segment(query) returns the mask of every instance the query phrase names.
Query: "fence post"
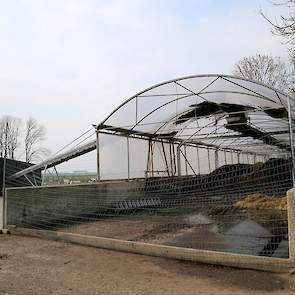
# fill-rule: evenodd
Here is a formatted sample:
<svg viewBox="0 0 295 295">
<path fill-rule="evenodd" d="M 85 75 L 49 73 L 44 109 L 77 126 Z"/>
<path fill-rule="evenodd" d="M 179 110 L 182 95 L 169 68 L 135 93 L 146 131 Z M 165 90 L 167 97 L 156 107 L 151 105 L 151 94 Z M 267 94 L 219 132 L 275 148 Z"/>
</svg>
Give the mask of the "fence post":
<svg viewBox="0 0 295 295">
<path fill-rule="evenodd" d="M 0 233 L 3 229 L 4 219 L 4 203 L 3 201 L 4 197 L 2 196 L 0 196 Z"/>
<path fill-rule="evenodd" d="M 294 189 L 292 189 L 287 192 L 287 203 L 288 223 L 288 230 L 289 248 L 289 258 L 293 260 L 295 260 L 295 202 Z"/>
</svg>

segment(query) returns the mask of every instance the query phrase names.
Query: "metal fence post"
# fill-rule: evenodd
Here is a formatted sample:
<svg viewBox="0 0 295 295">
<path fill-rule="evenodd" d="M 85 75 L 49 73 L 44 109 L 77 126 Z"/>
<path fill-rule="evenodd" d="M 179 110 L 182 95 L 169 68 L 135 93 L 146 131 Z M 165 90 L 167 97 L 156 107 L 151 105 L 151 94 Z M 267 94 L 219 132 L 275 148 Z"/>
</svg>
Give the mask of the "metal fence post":
<svg viewBox="0 0 295 295">
<path fill-rule="evenodd" d="M 288 229 L 289 249 L 289 258 L 293 260 L 295 260 L 295 192 L 294 194 L 295 188 L 295 156 L 294 145 L 293 130 L 292 121 L 291 106 L 290 97 L 288 97 L 288 112 L 289 130 L 289 134 L 291 153 L 292 167 L 293 189 L 288 191 L 287 196 L 287 201 L 288 207 L 287 205 L 288 217 Z"/>
<path fill-rule="evenodd" d="M 3 228 L 6 229 L 7 227 L 7 201 L 8 201 L 7 198 L 7 189 L 5 189 L 5 191 L 3 199 Z"/>
</svg>

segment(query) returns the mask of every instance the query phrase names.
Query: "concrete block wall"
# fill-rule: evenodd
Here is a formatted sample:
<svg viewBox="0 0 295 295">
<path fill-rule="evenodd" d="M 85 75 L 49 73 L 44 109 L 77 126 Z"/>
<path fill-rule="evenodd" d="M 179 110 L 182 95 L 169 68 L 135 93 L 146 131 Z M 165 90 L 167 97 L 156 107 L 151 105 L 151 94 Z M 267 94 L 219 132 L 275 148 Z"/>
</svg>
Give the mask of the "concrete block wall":
<svg viewBox="0 0 295 295">
<path fill-rule="evenodd" d="M 93 184 L 59 186 L 37 187 L 11 188 L 7 190 L 7 225 L 27 226 L 34 225 L 44 227 L 52 222 L 65 222 L 83 215 L 84 216 L 95 214 L 108 209 L 115 205 L 120 201 L 128 199 L 139 199 L 144 197 L 144 180 L 130 181 L 104 182 Z"/>
</svg>

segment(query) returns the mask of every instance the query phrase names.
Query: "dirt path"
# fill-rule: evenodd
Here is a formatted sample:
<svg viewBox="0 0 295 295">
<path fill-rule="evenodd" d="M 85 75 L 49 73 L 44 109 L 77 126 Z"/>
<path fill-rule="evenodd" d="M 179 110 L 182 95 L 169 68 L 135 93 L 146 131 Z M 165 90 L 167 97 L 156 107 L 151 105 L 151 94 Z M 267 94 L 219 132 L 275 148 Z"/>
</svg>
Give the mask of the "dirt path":
<svg viewBox="0 0 295 295">
<path fill-rule="evenodd" d="M 295 274 L 278 275 L 262 272 L 204 265 L 193 263 L 109 251 L 59 242 L 43 240 L 35 238 L 21 237 L 6 235 L 0 235 L 0 295 L 22 294 L 20 295 L 32 294 L 44 295 L 53 294 L 57 295 L 78 294 L 105 294 L 109 295 L 118 294 L 157 294 L 161 295 L 166 294 L 172 295 L 189 294 L 208 294 L 229 295 L 270 294 L 295 295 Z"/>
</svg>

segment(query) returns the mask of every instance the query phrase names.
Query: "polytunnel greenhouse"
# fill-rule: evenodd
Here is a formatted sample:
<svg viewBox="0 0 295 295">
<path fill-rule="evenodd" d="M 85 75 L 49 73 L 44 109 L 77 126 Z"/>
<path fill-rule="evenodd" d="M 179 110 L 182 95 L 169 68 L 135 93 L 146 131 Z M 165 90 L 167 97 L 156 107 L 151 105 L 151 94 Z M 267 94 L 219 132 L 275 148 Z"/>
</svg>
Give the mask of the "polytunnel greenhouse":
<svg viewBox="0 0 295 295">
<path fill-rule="evenodd" d="M 103 141 L 103 134 L 110 134 L 125 137 L 120 144 L 127 155 L 123 160 L 128 177 L 138 171 L 145 172 L 146 176 L 171 176 L 189 174 L 197 175 L 201 173 L 211 172 L 215 169 L 225 164 L 242 163 L 248 164 L 274 157 L 286 158 L 290 156 L 290 145 L 288 111 L 288 97 L 279 91 L 257 83 L 234 77 L 213 75 L 187 77 L 166 82 L 152 87 L 137 94 L 126 101 L 120 106 L 97 127 Z M 140 149 L 144 153 L 135 159 L 132 158 L 139 155 L 137 139 L 145 139 L 147 143 L 141 143 Z M 140 161 L 145 162 L 148 158 L 147 166 L 137 170 Z M 295 116 L 293 111 L 290 116 Z M 145 151 L 141 145 L 145 146 Z"/>
<path fill-rule="evenodd" d="M 34 169 L 45 169 L 96 149 L 97 165 L 97 182 L 85 185 L 65 185 L 7 189 L 7 223 L 20 228 L 77 234 L 110 239 L 110 248 L 147 254 L 262 269 L 287 267 L 295 258 L 295 234 L 294 197 L 290 190 L 294 185 L 294 140 L 295 100 L 287 94 L 257 82 L 226 75 L 197 75 L 172 80 L 151 87 L 127 99 L 106 118 L 95 126 L 96 139 L 81 147 L 15 174 L 11 180 L 30 175 Z"/>
</svg>

